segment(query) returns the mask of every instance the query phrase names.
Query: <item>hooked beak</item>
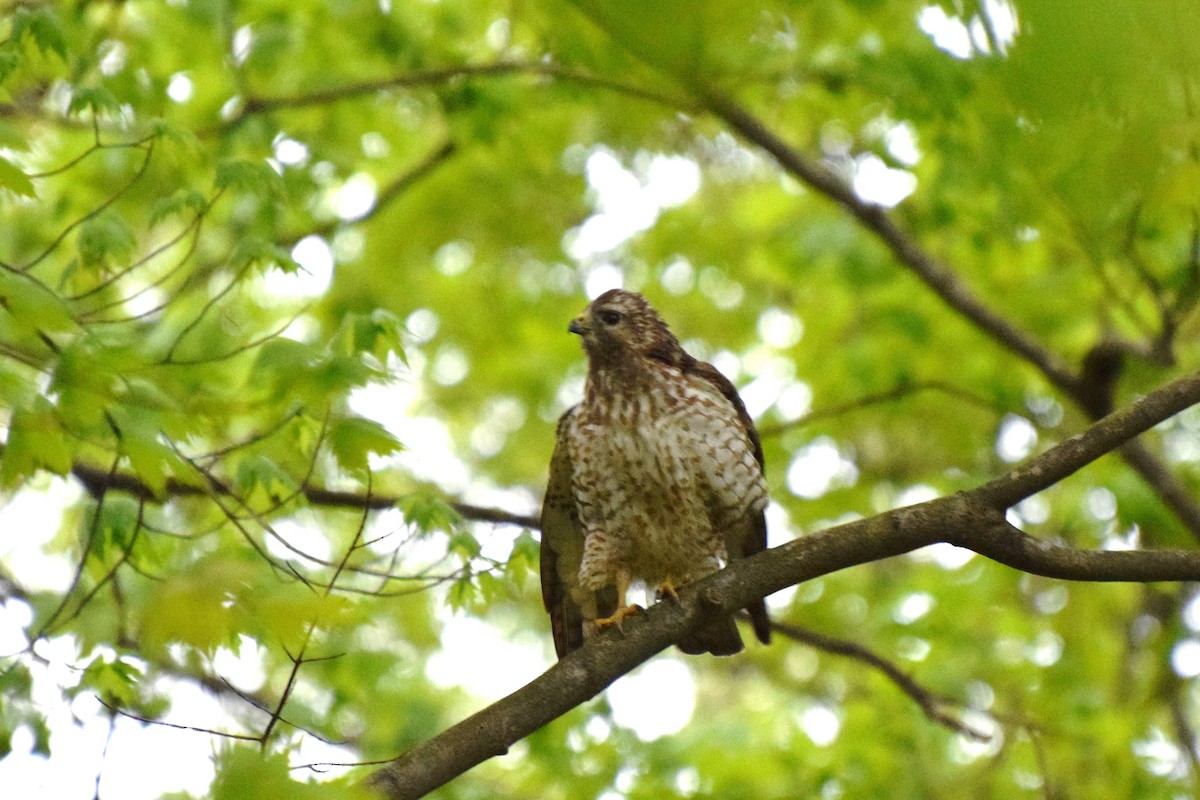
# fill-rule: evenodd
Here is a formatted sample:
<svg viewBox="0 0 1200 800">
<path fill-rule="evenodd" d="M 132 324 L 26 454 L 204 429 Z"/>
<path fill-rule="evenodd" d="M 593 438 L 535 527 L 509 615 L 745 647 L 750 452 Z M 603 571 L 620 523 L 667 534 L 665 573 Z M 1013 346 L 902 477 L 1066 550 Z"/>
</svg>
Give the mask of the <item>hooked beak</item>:
<svg viewBox="0 0 1200 800">
<path fill-rule="evenodd" d="M 583 314 L 577 317 L 568 325 L 568 332 L 583 336 L 587 332 L 588 328 L 586 324 L 585 317 Z"/>
</svg>

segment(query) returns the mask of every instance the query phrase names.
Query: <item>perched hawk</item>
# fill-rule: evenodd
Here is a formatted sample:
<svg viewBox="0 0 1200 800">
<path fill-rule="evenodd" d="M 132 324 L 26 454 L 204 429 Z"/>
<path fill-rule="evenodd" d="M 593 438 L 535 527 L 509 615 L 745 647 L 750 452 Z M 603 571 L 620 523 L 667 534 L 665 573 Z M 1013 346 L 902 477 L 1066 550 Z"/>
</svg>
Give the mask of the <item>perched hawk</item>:
<svg viewBox="0 0 1200 800">
<path fill-rule="evenodd" d="M 589 362 L 584 401 L 561 416 L 541 518 L 542 538 L 540 566 L 543 600 L 551 618 L 555 647 L 560 658 L 583 644 L 585 633 L 616 622 L 639 608 L 626 605 L 626 590 L 635 580 L 657 590 L 658 597 L 673 596 L 677 588 L 709 575 L 729 561 L 766 549 L 766 494 L 761 446 L 753 425 L 732 383 L 713 367 L 687 354 L 645 298 L 630 291 L 612 290 L 601 295 L 569 325 L 569 331 L 580 335 Z M 744 648 L 733 617 L 729 615 L 694 632 L 678 644 L 686 654 L 732 655 Z M 757 637 L 766 644 L 771 634 L 765 605 L 761 600 L 748 608 Z"/>
</svg>

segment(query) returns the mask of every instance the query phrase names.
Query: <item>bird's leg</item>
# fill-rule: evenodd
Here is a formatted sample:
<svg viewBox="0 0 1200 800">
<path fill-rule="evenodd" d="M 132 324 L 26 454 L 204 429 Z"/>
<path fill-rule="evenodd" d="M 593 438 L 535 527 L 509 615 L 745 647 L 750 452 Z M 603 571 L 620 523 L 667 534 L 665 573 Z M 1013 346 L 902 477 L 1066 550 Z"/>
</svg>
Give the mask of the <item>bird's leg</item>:
<svg viewBox="0 0 1200 800">
<path fill-rule="evenodd" d="M 605 618 L 595 620 L 595 624 L 599 629 L 616 625 L 620 631 L 622 619 L 641 613 L 642 609 L 635 604 L 631 605 L 626 605 L 626 594 L 631 580 L 629 575 L 623 570 L 618 572 L 615 580 L 617 592 L 617 607 L 611 615 Z"/>
<path fill-rule="evenodd" d="M 664 597 L 670 597 L 677 605 L 680 602 L 677 591 L 672 578 L 668 576 L 656 589 L 657 599 L 661 601 Z"/>
</svg>

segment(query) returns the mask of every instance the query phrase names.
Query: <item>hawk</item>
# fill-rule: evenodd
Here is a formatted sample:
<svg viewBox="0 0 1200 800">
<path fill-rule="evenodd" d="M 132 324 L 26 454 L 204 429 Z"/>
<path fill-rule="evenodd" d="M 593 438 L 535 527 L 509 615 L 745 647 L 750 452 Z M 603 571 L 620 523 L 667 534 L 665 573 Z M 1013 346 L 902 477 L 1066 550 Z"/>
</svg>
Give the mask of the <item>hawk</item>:
<svg viewBox="0 0 1200 800">
<path fill-rule="evenodd" d="M 626 604 L 626 591 L 635 580 L 655 589 L 658 598 L 675 595 L 676 589 L 717 571 L 726 563 L 766 549 L 766 493 L 761 446 L 755 428 L 733 384 L 714 367 L 687 354 L 658 314 L 639 293 L 616 289 L 600 295 L 567 328 L 581 337 L 588 364 L 584 400 L 560 417 L 541 517 L 542 536 L 540 566 L 543 601 L 550 615 L 556 652 L 560 658 L 583 645 L 585 636 L 640 609 Z M 700 627 L 677 644 L 687 654 L 733 655 L 744 646 L 732 615 Z M 748 608 L 758 640 L 769 643 L 770 629 L 765 604 L 760 600 Z"/>
</svg>

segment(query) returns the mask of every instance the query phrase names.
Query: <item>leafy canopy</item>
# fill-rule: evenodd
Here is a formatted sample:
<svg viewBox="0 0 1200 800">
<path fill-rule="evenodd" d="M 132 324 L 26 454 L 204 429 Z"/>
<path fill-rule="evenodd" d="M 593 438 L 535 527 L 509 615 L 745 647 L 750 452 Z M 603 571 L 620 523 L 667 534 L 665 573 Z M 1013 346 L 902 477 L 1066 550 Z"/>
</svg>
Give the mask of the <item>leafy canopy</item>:
<svg viewBox="0 0 1200 800">
<path fill-rule="evenodd" d="M 763 433 L 772 494 L 771 541 L 975 485 L 1197 362 L 1195 303 L 1200 296 L 1197 93 L 1199 8 L 1180 2 L 697 2 L 220 2 L 16 3 L 0 24 L 0 490 L 7 499 L 35 496 L 58 531 L 43 541 L 0 536 L 0 589 L 23 643 L 0 662 L 0 759 L 57 753 L 44 697 L 41 643 L 56 642 L 74 672 L 56 679 L 63 707 L 80 695 L 148 721 L 164 717 L 180 682 L 201 685 L 227 700 L 216 752 L 212 797 L 352 795 L 357 774 L 331 781 L 295 769 L 314 740 L 342 743 L 327 760 L 385 759 L 447 727 L 486 699 L 446 686 L 444 638 L 474 620 L 516 644 L 532 676 L 552 658 L 536 585 L 537 537 L 525 528 L 538 503 L 557 415 L 580 394 L 583 358 L 564 325 L 595 291 L 618 282 L 649 294 L 693 354 L 712 360 L 739 385 Z M 777 618 L 869 649 L 876 661 L 786 639 L 731 661 L 688 660 L 697 711 L 672 735 L 641 738 L 611 697 L 585 705 L 442 790 L 442 796 L 1183 797 L 1194 791 L 1198 618 L 1191 590 L 1170 585 L 1069 585 L 1017 573 L 968 554 L 939 549 L 827 576 L 774 599 Z M 1027 532 L 1081 547 L 1194 546 L 1186 511 L 1198 483 L 1195 412 L 1161 426 L 1140 465 L 1113 456 L 1010 512 Z M 911 676 L 960 725 L 940 724 L 877 667 L 880 660 Z M 231 653 L 253 662 L 262 674 L 246 692 L 221 681 Z M 69 582 L 16 569 L 31 550 L 65 568 Z"/>
</svg>

